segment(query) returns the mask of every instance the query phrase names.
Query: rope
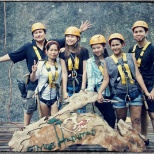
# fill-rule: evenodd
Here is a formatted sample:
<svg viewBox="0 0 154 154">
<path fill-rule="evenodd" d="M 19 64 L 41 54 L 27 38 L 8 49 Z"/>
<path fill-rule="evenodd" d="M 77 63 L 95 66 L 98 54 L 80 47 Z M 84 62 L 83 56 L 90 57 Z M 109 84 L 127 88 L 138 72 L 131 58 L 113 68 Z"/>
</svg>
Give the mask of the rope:
<svg viewBox="0 0 154 154">
<path fill-rule="evenodd" d="M 13 62 L 11 62 L 8 74 L 9 78 L 10 87 L 9 91 L 10 97 L 9 98 L 9 102 L 7 108 L 8 120 L 9 122 L 8 123 L 16 125 L 16 126 L 22 130 L 23 130 L 22 127 L 11 121 L 10 114 L 10 109 L 12 98 L 12 84 L 11 73 L 11 69 L 13 65 Z"/>
<path fill-rule="evenodd" d="M 8 113 L 8 121 L 11 122 L 10 113 L 10 109 L 12 97 L 12 86 L 11 73 L 11 69 L 13 65 L 13 61 L 10 65 L 8 76 L 9 76 L 9 81 L 10 85 L 9 94 L 10 94 L 8 106 L 7 105 Z"/>
<path fill-rule="evenodd" d="M 10 116 L 10 109 L 12 97 L 12 86 L 11 73 L 11 69 L 13 65 L 13 62 L 11 62 L 8 74 L 9 78 L 10 89 L 9 90 L 10 97 L 9 98 L 9 102 L 7 106 L 7 114 L 8 122 L 0 122 L 0 125 L 3 125 L 4 123 L 8 123 L 16 125 L 16 126 L 22 130 L 23 130 L 21 126 L 19 126 L 15 123 L 12 122 Z M 6 2 L 2 3 L 4 4 L 4 8 L 3 6 L 4 12 L 4 52 L 7 53 L 6 46 Z"/>
<path fill-rule="evenodd" d="M 6 48 L 6 3 L 4 1 L 4 49 L 5 53 L 7 53 Z"/>
</svg>

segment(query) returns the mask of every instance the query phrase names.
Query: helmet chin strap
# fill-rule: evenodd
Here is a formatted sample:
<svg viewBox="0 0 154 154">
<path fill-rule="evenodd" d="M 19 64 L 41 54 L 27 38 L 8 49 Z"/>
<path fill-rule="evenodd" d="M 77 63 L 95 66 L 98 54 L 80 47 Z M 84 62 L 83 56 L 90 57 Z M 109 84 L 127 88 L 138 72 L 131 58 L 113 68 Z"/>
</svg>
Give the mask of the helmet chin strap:
<svg viewBox="0 0 154 154">
<path fill-rule="evenodd" d="M 78 41 L 72 46 L 75 48 L 78 46 Z"/>
<path fill-rule="evenodd" d="M 76 48 L 78 45 L 78 43 L 80 39 L 78 36 L 78 39 L 76 43 L 75 43 L 73 47 Z"/>
</svg>

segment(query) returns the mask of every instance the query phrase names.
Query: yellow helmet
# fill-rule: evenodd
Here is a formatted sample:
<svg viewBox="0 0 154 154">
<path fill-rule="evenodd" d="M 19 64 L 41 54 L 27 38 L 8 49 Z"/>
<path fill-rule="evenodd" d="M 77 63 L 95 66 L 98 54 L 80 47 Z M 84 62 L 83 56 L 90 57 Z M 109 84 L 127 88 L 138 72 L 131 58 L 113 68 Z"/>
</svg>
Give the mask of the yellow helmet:
<svg viewBox="0 0 154 154">
<path fill-rule="evenodd" d="M 97 44 L 98 44 L 101 43 L 99 44 L 105 43 L 106 45 L 106 40 L 104 36 L 100 34 L 98 34 L 93 36 L 92 36 L 90 40 L 90 44 L 89 42 L 90 45 Z"/>
<path fill-rule="evenodd" d="M 46 29 L 44 25 L 42 23 L 38 22 L 39 23 L 35 23 L 33 24 L 31 29 L 32 33 L 36 30 L 39 29 L 44 29 L 45 30 Z"/>
<path fill-rule="evenodd" d="M 69 34 L 72 35 L 79 36 L 80 38 L 80 31 L 77 27 L 73 26 L 69 27 L 65 30 L 65 35 Z"/>
<path fill-rule="evenodd" d="M 133 24 L 132 29 L 133 30 L 135 29 L 133 28 L 139 27 L 143 27 L 147 29 L 148 31 L 148 24 L 144 21 L 137 21 Z"/>
<path fill-rule="evenodd" d="M 121 40 L 124 41 L 124 37 L 119 33 L 115 33 L 111 34 L 108 40 L 110 46 L 110 44 L 112 39 L 116 39 L 116 38 Z"/>
</svg>

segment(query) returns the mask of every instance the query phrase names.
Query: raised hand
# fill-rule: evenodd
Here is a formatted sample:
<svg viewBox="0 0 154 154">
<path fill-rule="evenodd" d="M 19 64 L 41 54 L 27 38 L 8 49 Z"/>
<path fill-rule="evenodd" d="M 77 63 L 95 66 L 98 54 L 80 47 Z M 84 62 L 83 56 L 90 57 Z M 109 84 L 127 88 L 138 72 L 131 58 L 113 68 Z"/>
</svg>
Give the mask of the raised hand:
<svg viewBox="0 0 154 154">
<path fill-rule="evenodd" d="M 83 22 L 83 20 L 80 26 L 80 32 L 82 32 L 90 28 L 91 28 L 91 24 L 90 21 L 86 20 L 88 21 Z"/>
<path fill-rule="evenodd" d="M 38 64 L 37 65 L 35 59 L 34 61 L 34 65 L 32 67 L 32 71 L 34 74 L 37 70 Z"/>
</svg>

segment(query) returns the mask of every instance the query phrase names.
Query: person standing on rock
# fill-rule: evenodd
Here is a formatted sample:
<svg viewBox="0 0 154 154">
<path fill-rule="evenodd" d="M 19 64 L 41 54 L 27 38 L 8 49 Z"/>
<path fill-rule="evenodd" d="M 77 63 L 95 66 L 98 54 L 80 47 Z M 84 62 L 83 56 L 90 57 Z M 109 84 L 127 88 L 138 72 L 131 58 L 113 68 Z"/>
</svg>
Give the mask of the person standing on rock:
<svg viewBox="0 0 154 154">
<path fill-rule="evenodd" d="M 87 60 L 86 67 L 87 74 L 88 84 L 86 91 L 94 91 L 98 92 L 102 82 L 104 78 L 104 74 L 103 70 L 105 58 L 109 56 L 106 47 L 105 49 L 106 44 L 106 40 L 104 36 L 100 34 L 99 34 L 92 36 L 90 40 L 90 45 L 93 52 L 93 57 L 92 57 Z M 112 128 L 114 128 L 116 119 L 112 103 L 98 103 L 96 100 L 95 105 L 99 110 L 102 114 L 103 117 Z M 109 99 L 111 98 L 111 94 L 110 87 L 108 86 L 103 93 L 103 95 L 105 99 Z"/>
<path fill-rule="evenodd" d="M 23 45 L 21 48 L 14 52 L 12 52 L 1 57 L 0 58 L 0 62 L 8 61 L 10 60 L 14 62 L 12 63 L 16 63 L 25 59 L 26 59 L 27 67 L 30 73 L 33 71 L 31 69 L 34 63 L 34 59 L 35 60 L 37 64 L 37 61 L 45 58 L 46 57 L 45 50 L 45 46 L 47 42 L 46 37 L 46 30 L 45 25 L 39 22 L 32 24 L 31 30 L 33 38 L 33 40 Z M 25 102 L 25 97 L 23 101 L 24 107 L 24 126 L 26 126 L 30 124 L 30 121 L 32 117 L 33 112 L 37 110 L 37 105 L 34 98 L 33 97 L 35 90 L 36 86 L 37 88 L 37 82 L 39 81 L 31 82 L 28 78 L 28 81 L 26 89 L 26 100 Z M 88 27 L 89 29 L 91 25 L 89 21 L 85 21 L 87 22 L 82 23 L 80 27 L 80 31 L 82 32 L 86 30 Z M 60 48 L 64 47 L 65 43 L 65 39 L 51 39 L 57 41 L 60 46 Z"/>
<path fill-rule="evenodd" d="M 143 102 L 142 101 L 142 95 L 136 83 L 138 82 L 138 83 L 142 89 L 149 99 L 153 98 L 152 97 L 150 93 L 148 91 L 145 85 L 142 77 L 138 69 L 135 58 L 132 54 L 123 52 L 122 49 L 125 43 L 124 38 L 121 34 L 117 33 L 115 33 L 110 35 L 109 40 L 109 44 L 113 54 L 105 59 L 104 70 L 104 79 L 98 93 L 98 102 L 103 102 L 104 98 L 103 99 L 102 93 L 105 89 L 110 81 L 110 82 L 112 89 L 113 95 L 114 93 L 113 100 L 114 100 L 118 101 L 113 103 L 116 112 L 117 120 L 118 121 L 121 119 L 125 121 L 127 116 L 127 110 L 129 107 L 132 126 L 132 127 L 136 129 L 139 132 L 141 132 L 141 110 Z"/>
<path fill-rule="evenodd" d="M 40 102 L 40 106 L 41 116 L 44 117 L 46 116 L 47 117 L 51 115 L 51 116 L 58 112 L 58 102 L 57 104 L 59 97 L 59 90 L 61 78 L 61 68 L 60 64 L 57 59 L 59 52 L 60 48 L 58 43 L 55 41 L 49 41 L 46 45 L 46 50 L 47 60 L 39 61 L 38 61 L 37 65 L 35 60 L 34 59 L 34 64 L 32 67 L 32 72 L 30 75 L 30 80 L 33 82 L 37 80 L 38 78 L 38 83 L 37 90 L 39 97 Z"/>
<path fill-rule="evenodd" d="M 138 43 L 129 49 L 129 53 L 131 53 L 135 54 L 135 57 L 137 61 L 137 64 L 146 86 L 151 95 L 154 96 L 154 45 L 150 42 L 147 40 L 148 30 L 148 24 L 144 21 L 137 21 L 133 24 L 132 29 L 133 34 L 135 41 Z M 146 138 L 145 144 L 148 145 L 149 143 L 149 139 L 147 139 L 148 121 L 149 121 L 147 118 L 147 110 L 150 117 L 152 123 L 153 131 L 154 129 L 154 101 L 151 100 L 146 97 L 145 96 L 147 104 L 144 103 L 142 109 L 142 114 L 141 119 L 142 119 L 141 123 L 142 127 L 142 133 Z M 148 107 L 145 106 L 147 105 Z"/>
<path fill-rule="evenodd" d="M 66 99 L 66 98 L 71 96 L 73 93 L 77 93 L 81 91 L 84 91 L 86 87 L 86 62 L 89 57 L 88 49 L 79 45 L 80 39 L 80 31 L 77 27 L 73 26 L 69 27 L 65 30 L 65 37 L 66 41 L 65 48 L 62 48 L 60 53 L 59 56 L 62 68 L 63 87 L 63 98 Z M 86 106 L 82 107 L 84 108 L 78 110 L 79 113 L 85 113 L 86 111 Z"/>
</svg>

